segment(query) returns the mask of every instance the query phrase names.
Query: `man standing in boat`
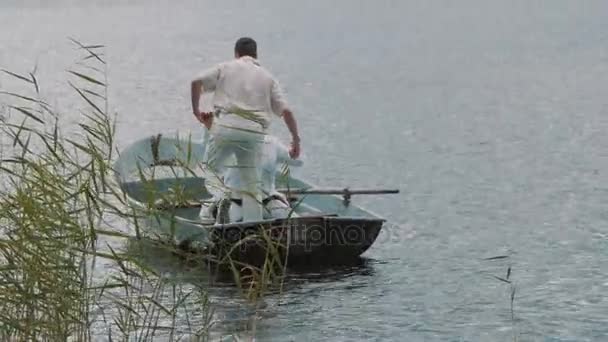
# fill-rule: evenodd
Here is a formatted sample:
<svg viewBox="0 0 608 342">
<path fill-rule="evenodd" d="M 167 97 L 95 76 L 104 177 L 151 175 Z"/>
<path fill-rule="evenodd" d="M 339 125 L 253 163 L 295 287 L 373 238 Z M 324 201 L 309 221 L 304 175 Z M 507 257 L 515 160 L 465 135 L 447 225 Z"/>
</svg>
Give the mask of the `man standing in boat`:
<svg viewBox="0 0 608 342">
<path fill-rule="evenodd" d="M 265 137 L 273 115 L 282 117 L 292 137 L 290 157 L 296 160 L 300 154 L 300 142 L 296 119 L 289 107 L 279 84 L 272 74 L 260 65 L 257 59 L 257 44 L 253 39 L 245 37 L 238 40 L 235 45 L 235 59 L 215 66 L 206 70 L 191 83 L 191 94 L 193 114 L 209 131 L 211 137 L 208 152 L 208 164 L 216 174 L 222 175 L 228 160 L 233 155 L 236 159 L 242 185 L 243 221 L 254 221 L 262 219 L 261 195 L 259 190 L 260 176 L 258 168 Z M 213 104 L 214 112 L 201 112 L 199 105 L 201 94 L 205 92 L 214 92 Z"/>
</svg>

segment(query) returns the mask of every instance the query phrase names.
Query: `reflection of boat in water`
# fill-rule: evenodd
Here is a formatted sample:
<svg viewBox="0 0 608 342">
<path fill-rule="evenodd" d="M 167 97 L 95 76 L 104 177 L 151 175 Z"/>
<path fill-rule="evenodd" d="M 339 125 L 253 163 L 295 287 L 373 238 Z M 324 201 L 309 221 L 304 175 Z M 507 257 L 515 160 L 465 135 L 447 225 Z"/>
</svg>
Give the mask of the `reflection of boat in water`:
<svg viewBox="0 0 608 342">
<path fill-rule="evenodd" d="M 189 263 L 186 255 L 171 245 L 144 238 L 141 239 L 131 239 L 126 246 L 128 254 L 140 264 L 159 275 L 171 285 L 164 290 L 170 298 L 172 289 L 177 283 L 178 289 L 183 285 L 185 289 L 199 288 L 204 290 L 209 299 L 214 317 L 214 323 L 209 332 L 213 335 L 237 335 L 244 340 L 250 340 L 251 322 L 272 321 L 279 315 L 285 317 L 285 311 L 293 310 L 294 306 L 307 307 L 307 301 L 314 301 L 320 296 L 331 294 L 340 289 L 348 291 L 353 288 L 369 286 L 373 283 L 376 261 L 362 257 L 354 259 L 343 265 L 290 265 L 288 272 L 280 279 L 281 283 L 266 289 L 263 301 L 251 302 L 245 297 L 248 285 L 236 281 L 233 273 L 205 262 L 200 258 L 193 258 Z M 200 308 L 200 303 L 195 303 L 193 309 Z"/>
<path fill-rule="evenodd" d="M 233 258 L 248 262 L 265 258 L 268 244 L 276 244 L 278 252 L 288 260 L 289 264 L 336 263 L 356 259 L 375 242 L 385 220 L 370 212 L 353 204 L 351 199 L 352 195 L 374 193 L 395 193 L 397 190 L 366 190 L 360 191 L 348 190 L 314 189 L 311 184 L 293 177 L 277 177 L 277 185 L 289 198 L 294 217 L 269 219 L 252 222 L 241 222 L 222 224 L 206 224 L 199 217 L 201 202 L 210 198 L 211 194 L 206 187 L 207 173 L 200 167 L 204 160 L 205 143 L 185 139 L 164 137 L 159 135 L 137 141 L 124 150 L 114 165 L 117 182 L 127 195 L 128 201 L 133 208 L 148 214 L 149 219 L 145 228 L 149 235 L 167 238 L 182 246 L 195 244 L 213 252 L 230 249 L 230 254 Z"/>
<path fill-rule="evenodd" d="M 232 272 L 223 268 L 218 268 L 212 264 L 204 262 L 200 259 L 187 259 L 188 255 L 172 246 L 153 240 L 144 238 L 130 240 L 127 246 L 128 253 L 152 270 L 169 278 L 187 283 L 193 283 L 199 286 L 204 286 L 215 295 L 233 295 L 236 283 Z M 280 290 L 285 291 L 299 287 L 303 284 L 339 282 L 352 277 L 365 277 L 374 275 L 374 268 L 375 260 L 362 257 L 358 257 L 338 265 L 317 264 L 313 265 L 291 265 L 282 279 L 283 285 Z"/>
</svg>

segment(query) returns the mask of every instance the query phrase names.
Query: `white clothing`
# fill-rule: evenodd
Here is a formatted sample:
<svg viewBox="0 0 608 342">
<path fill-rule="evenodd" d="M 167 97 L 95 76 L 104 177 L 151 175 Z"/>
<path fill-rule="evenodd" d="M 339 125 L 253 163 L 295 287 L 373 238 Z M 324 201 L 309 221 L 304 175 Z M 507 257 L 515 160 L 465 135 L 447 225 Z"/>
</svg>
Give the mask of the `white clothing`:
<svg viewBox="0 0 608 342">
<path fill-rule="evenodd" d="M 288 106 L 280 86 L 271 73 L 262 67 L 256 59 L 248 56 L 244 56 L 215 66 L 205 71 L 196 79 L 202 81 L 204 91 L 214 92 L 213 105 L 216 110 L 222 109 L 229 113 L 236 108 L 255 112 L 257 123 L 234 114 L 222 115 L 216 123 L 220 125 L 251 129 L 263 132 L 269 127 L 272 114 L 280 116 Z"/>
<path fill-rule="evenodd" d="M 303 161 L 291 159 L 288 148 L 284 145 L 275 137 L 267 135 L 261 152 L 261 158 L 259 166 L 259 171 L 261 179 L 262 200 L 263 204 L 263 218 L 285 218 L 289 215 L 295 217 L 295 213 L 291 213 L 291 209 L 285 196 L 276 190 L 276 177 L 277 169 L 286 163 L 293 166 L 301 166 Z M 242 188 L 240 175 L 237 169 L 232 168 L 227 170 L 224 181 L 225 185 L 231 188 Z M 243 219 L 243 209 L 237 203 L 232 203 L 229 213 L 230 221 L 235 222 Z M 242 199 L 238 194 L 233 194 L 230 198 L 237 199 Z M 274 197 L 274 199 L 269 198 Z"/>
<path fill-rule="evenodd" d="M 259 64 L 257 60 L 247 56 L 219 64 L 205 71 L 197 78 L 202 84 L 204 91 L 214 92 L 213 105 L 217 115 L 209 132 L 212 140 L 209 145 L 210 150 L 207 156 L 208 164 L 217 175 L 223 175 L 230 157 L 236 156 L 236 172 L 241 180 L 235 191 L 243 200 L 243 220 L 248 221 L 262 220 L 262 210 L 259 166 L 260 156 L 266 133 L 273 115 L 281 116 L 288 107 L 279 84 L 270 73 Z"/>
<path fill-rule="evenodd" d="M 268 196 L 276 193 L 276 178 L 277 168 L 281 167 L 285 163 L 291 166 L 300 166 L 304 163 L 298 159 L 292 159 L 289 155 L 289 149 L 275 137 L 267 134 L 264 138 L 260 161 L 258 168 L 260 173 L 261 181 L 260 189 L 262 190 L 264 196 Z M 237 169 L 232 168 L 227 170 L 225 177 L 224 184 L 231 188 L 240 188 L 242 185 Z"/>
<path fill-rule="evenodd" d="M 262 219 L 262 212 L 260 186 L 260 174 L 258 168 L 260 161 L 264 139 L 264 135 L 239 129 L 220 126 L 214 124 L 211 129 L 210 133 L 211 137 L 207 153 L 207 162 L 210 168 L 219 176 L 223 175 L 228 168 L 233 168 L 242 181 L 238 187 L 229 190 L 228 196 L 233 192 L 239 194 L 243 201 L 243 219 L 247 221 L 256 221 Z M 236 166 L 229 161 L 233 155 L 236 159 Z"/>
<path fill-rule="evenodd" d="M 291 209 L 284 195 L 276 191 L 276 170 L 286 163 L 291 166 L 300 166 L 304 163 L 300 160 L 290 159 L 288 148 L 284 145 L 274 136 L 266 135 L 264 140 L 258 172 L 261 178 L 262 200 L 263 201 L 273 195 L 281 197 L 283 200 L 273 199 L 263 206 L 263 218 L 284 218 L 290 215 L 296 217 L 295 213 L 291 213 Z M 232 168 L 228 167 L 224 176 L 224 186 L 230 189 L 238 189 L 242 188 L 241 178 L 238 168 Z M 208 207 L 202 206 L 200 215 L 202 219 L 208 220 L 212 219 L 215 207 L 222 196 L 215 195 L 211 201 L 212 205 Z M 242 206 L 236 203 L 231 203 L 229 214 L 230 222 L 235 222 L 243 220 L 243 210 Z M 239 200 L 243 197 L 237 192 L 233 192 L 229 194 L 230 198 Z"/>
</svg>

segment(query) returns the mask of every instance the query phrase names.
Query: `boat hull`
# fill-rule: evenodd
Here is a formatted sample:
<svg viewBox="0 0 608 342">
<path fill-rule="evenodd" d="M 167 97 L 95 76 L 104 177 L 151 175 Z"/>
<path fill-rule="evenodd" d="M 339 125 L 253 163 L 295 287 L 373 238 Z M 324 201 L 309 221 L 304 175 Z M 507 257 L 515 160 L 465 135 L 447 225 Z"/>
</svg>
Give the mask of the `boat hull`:
<svg viewBox="0 0 608 342">
<path fill-rule="evenodd" d="M 269 222 L 219 226 L 215 226 L 211 229 L 210 240 L 214 247 L 214 252 L 224 258 L 229 257 L 237 261 L 257 264 L 269 257 L 277 257 L 291 264 L 305 265 L 325 263 L 341 263 L 355 259 L 371 247 L 381 230 L 384 220 L 369 218 L 351 218 L 324 216 L 318 217 L 301 217 L 289 219 L 280 219 Z"/>
</svg>

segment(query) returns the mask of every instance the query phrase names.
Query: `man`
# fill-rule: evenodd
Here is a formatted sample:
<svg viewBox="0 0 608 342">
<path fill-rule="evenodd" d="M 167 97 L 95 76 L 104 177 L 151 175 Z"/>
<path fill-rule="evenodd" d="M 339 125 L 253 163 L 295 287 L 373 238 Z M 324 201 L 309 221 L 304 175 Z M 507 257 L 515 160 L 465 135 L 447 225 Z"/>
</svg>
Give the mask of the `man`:
<svg viewBox="0 0 608 342">
<path fill-rule="evenodd" d="M 243 214 L 243 221 L 254 221 L 262 219 L 261 195 L 259 190 L 260 176 L 258 168 L 262 148 L 272 115 L 282 117 L 292 136 L 291 148 L 289 153 L 291 158 L 296 159 L 300 156 L 300 140 L 296 120 L 285 99 L 279 84 L 269 71 L 263 68 L 257 60 L 257 43 L 252 39 L 247 37 L 238 39 L 235 45 L 235 59 L 215 66 L 203 72 L 199 77 L 192 81 L 191 88 L 192 109 L 195 117 L 209 129 L 211 143 L 208 150 L 208 164 L 218 176 L 224 173 L 228 159 L 235 156 L 242 186 L 241 190 Z M 214 93 L 213 104 L 215 112 L 201 112 L 199 105 L 201 94 L 205 91 Z"/>
</svg>

